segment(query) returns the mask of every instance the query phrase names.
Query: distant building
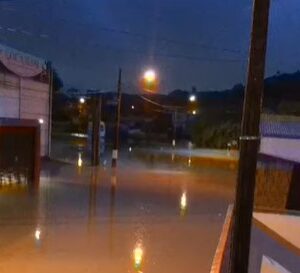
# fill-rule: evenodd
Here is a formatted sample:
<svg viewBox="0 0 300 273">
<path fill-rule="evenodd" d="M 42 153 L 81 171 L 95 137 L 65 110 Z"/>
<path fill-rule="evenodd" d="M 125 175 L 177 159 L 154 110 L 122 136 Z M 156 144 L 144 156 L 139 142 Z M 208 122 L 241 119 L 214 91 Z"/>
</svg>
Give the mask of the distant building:
<svg viewBox="0 0 300 273">
<path fill-rule="evenodd" d="M 0 118 L 8 120 L 8 119 L 31 120 L 39 121 L 41 130 L 41 155 L 46 157 L 49 153 L 50 141 L 51 141 L 50 134 L 51 114 L 49 79 L 45 60 L 35 57 L 31 55 L 6 46 L 0 44 Z"/>
<path fill-rule="evenodd" d="M 274 209 L 283 209 L 300 210 L 300 200 L 299 196 L 300 190 L 300 117 L 294 116 L 271 115 L 262 115 L 260 128 L 261 132 L 261 141 L 259 155 L 259 161 L 257 175 L 256 200 L 256 205 L 259 207 Z"/>
</svg>

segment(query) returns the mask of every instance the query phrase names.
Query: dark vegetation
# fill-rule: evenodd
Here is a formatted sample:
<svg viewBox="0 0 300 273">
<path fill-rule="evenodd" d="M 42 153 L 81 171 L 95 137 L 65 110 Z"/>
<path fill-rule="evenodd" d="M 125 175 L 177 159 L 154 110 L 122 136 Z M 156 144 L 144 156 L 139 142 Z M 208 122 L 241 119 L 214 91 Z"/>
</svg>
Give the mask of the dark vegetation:
<svg viewBox="0 0 300 273">
<path fill-rule="evenodd" d="M 197 109 L 197 116 L 188 116 L 185 128 L 178 128 L 177 133 L 177 138 L 189 138 L 199 147 L 225 148 L 229 142 L 237 140 L 240 130 L 242 111 L 244 88 L 243 84 L 239 84 L 228 90 L 216 91 L 196 92 L 195 87 L 193 90 L 197 97 L 197 105 L 191 105 L 188 101 L 188 97 L 191 92 L 184 90 L 175 90 L 167 95 L 146 95 L 147 98 L 160 104 L 180 107 L 178 111 L 183 113 L 187 113 L 191 111 L 193 107 Z M 142 99 L 140 95 L 124 93 L 122 99 L 122 122 L 128 127 L 135 127 L 141 129 L 146 135 L 165 134 L 172 138 L 172 111 L 147 102 Z M 300 115 L 300 71 L 292 74 L 283 74 L 279 73 L 265 80 L 265 86 L 263 104 L 263 112 L 287 115 Z M 54 124 L 64 124 L 64 130 L 69 131 L 77 130 L 84 132 L 86 129 L 90 114 L 89 102 L 84 106 L 80 106 L 78 102 L 78 97 L 69 95 L 80 92 L 74 88 L 63 93 L 63 84 L 56 72 L 55 74 L 53 100 L 53 116 Z M 115 116 L 115 92 L 102 93 L 102 120 L 112 127 Z M 134 111 L 130 108 L 134 104 Z"/>
</svg>

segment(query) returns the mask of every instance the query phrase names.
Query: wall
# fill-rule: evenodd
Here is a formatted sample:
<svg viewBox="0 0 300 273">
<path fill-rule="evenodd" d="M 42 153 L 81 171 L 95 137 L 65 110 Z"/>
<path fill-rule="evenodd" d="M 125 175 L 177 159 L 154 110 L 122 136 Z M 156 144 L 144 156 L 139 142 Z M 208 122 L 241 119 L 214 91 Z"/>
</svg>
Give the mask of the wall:
<svg viewBox="0 0 300 273">
<path fill-rule="evenodd" d="M 29 78 L 21 78 L 18 76 L 11 74 L 0 72 L 0 117 L 27 119 L 43 119 L 43 124 L 41 124 L 41 155 L 44 156 L 48 155 L 48 146 L 49 140 L 48 136 L 49 112 L 49 86 L 48 84 L 33 80 Z"/>
<path fill-rule="evenodd" d="M 265 271 L 264 256 L 276 262 L 276 267 L 274 263 L 272 267 L 277 269 L 276 273 L 299 272 L 300 264 L 300 257 L 299 240 L 296 242 L 299 232 L 299 216 L 258 213 L 254 215 L 254 218 L 251 236 L 251 244 L 249 262 L 249 273 L 261 273 Z M 288 225 L 289 229 L 286 229 Z M 283 267 L 285 271 L 282 271 Z M 266 272 L 272 272 L 271 270 Z M 260 217 L 257 216 L 261 214 Z"/>
<path fill-rule="evenodd" d="M 284 138 L 268 137 L 264 137 L 261 139 L 260 152 L 260 153 L 280 158 L 293 161 L 300 162 L 300 139 Z"/>
</svg>

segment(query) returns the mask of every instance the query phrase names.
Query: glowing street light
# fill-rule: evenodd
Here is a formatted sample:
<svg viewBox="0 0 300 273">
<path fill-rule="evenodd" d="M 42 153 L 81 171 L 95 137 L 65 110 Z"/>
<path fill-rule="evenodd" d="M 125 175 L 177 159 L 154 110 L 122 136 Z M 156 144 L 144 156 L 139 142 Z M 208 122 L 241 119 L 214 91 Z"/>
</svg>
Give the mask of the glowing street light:
<svg viewBox="0 0 300 273">
<path fill-rule="evenodd" d="M 38 123 L 43 124 L 44 122 L 45 121 L 41 118 L 37 120 L 40 122 Z"/>
<path fill-rule="evenodd" d="M 85 102 L 85 98 L 83 97 L 82 96 L 79 100 L 80 104 L 84 104 Z"/>
<path fill-rule="evenodd" d="M 192 115 L 196 115 L 197 113 L 196 109 L 195 111 L 194 109 L 192 112 Z"/>
<path fill-rule="evenodd" d="M 135 108 L 134 104 L 133 106 L 132 104 L 131 109 L 134 110 Z"/>
<path fill-rule="evenodd" d="M 143 73 L 141 81 L 141 87 L 144 91 L 151 92 L 156 92 L 158 88 L 158 77 L 156 71 L 152 69 L 148 69 Z"/>
<path fill-rule="evenodd" d="M 189 96 L 189 101 L 191 102 L 195 102 L 196 100 L 196 95 L 193 94 Z"/>
<path fill-rule="evenodd" d="M 153 82 L 155 81 L 157 77 L 156 76 L 156 72 L 154 70 L 150 69 L 146 71 L 145 70 L 144 76 L 144 80 L 148 82 Z"/>
</svg>

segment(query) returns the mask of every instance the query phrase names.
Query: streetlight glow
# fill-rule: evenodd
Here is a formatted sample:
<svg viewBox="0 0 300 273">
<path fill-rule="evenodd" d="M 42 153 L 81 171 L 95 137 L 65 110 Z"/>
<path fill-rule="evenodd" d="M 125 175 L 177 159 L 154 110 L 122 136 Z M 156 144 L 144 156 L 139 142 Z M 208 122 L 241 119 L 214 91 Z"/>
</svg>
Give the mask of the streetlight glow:
<svg viewBox="0 0 300 273">
<path fill-rule="evenodd" d="M 159 82 L 158 76 L 157 72 L 153 69 L 149 69 L 145 71 L 144 71 L 140 80 L 141 88 L 143 91 L 150 92 L 155 92 L 158 90 Z"/>
<path fill-rule="evenodd" d="M 150 69 L 151 70 L 147 70 L 144 74 L 144 80 L 146 80 L 148 82 L 154 82 L 156 79 L 156 74 L 154 70 Z"/>
<path fill-rule="evenodd" d="M 38 123 L 43 124 L 44 122 L 45 121 L 41 118 L 37 120 L 40 122 Z"/>
<path fill-rule="evenodd" d="M 195 111 L 194 109 L 192 112 L 193 115 L 196 115 L 197 113 L 196 109 Z"/>
<path fill-rule="evenodd" d="M 196 100 L 196 96 L 194 94 L 189 96 L 189 101 L 191 102 L 195 102 Z"/>
<path fill-rule="evenodd" d="M 135 108 L 134 104 L 133 106 L 132 104 L 131 109 L 134 110 Z"/>
<path fill-rule="evenodd" d="M 82 96 L 79 100 L 80 103 L 83 104 L 85 103 L 85 98 L 83 97 Z"/>
</svg>

